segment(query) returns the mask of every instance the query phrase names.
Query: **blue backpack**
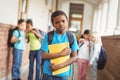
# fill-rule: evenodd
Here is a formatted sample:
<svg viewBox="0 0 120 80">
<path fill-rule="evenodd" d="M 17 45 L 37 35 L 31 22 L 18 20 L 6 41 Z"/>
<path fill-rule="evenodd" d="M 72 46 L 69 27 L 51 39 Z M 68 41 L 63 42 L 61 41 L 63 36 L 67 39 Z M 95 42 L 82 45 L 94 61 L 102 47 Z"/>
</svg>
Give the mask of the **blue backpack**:
<svg viewBox="0 0 120 80">
<path fill-rule="evenodd" d="M 41 43 L 42 42 L 45 35 L 45 32 L 39 29 L 40 34 L 42 37 Z"/>
<path fill-rule="evenodd" d="M 101 46 L 101 48 L 99 56 L 97 63 L 97 69 L 100 70 L 104 69 L 107 59 L 107 55 L 105 50 L 103 46 Z"/>
</svg>

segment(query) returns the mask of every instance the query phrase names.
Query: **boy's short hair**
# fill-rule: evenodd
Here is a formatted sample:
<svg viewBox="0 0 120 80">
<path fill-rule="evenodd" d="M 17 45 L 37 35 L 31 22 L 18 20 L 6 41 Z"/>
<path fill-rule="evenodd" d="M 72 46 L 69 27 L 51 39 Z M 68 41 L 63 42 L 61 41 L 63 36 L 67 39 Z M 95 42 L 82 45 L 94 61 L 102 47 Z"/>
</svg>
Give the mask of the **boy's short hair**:
<svg viewBox="0 0 120 80">
<path fill-rule="evenodd" d="M 27 19 L 26 24 L 29 24 L 33 26 L 33 23 L 31 19 Z"/>
<path fill-rule="evenodd" d="M 58 11 L 53 12 L 51 16 L 51 21 L 53 25 L 53 20 L 56 16 L 63 15 L 65 16 L 68 21 L 67 15 L 65 14 L 66 13 L 60 10 L 56 10 Z"/>
<path fill-rule="evenodd" d="M 23 19 L 19 19 L 17 24 L 21 24 L 22 23 L 26 21 Z"/>
</svg>

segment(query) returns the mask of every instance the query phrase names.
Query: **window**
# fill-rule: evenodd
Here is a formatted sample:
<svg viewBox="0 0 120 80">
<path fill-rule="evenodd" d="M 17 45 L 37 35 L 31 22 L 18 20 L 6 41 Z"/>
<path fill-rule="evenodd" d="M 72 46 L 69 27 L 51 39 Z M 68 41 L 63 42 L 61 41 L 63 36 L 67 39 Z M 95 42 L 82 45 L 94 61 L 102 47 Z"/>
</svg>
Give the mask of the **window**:
<svg viewBox="0 0 120 80">
<path fill-rule="evenodd" d="M 70 31 L 76 34 L 76 35 L 81 33 L 82 31 L 82 24 L 83 16 L 84 4 L 72 3 L 70 3 L 70 11 L 69 15 L 70 13 L 69 20 L 70 18 L 69 23 L 69 27 L 70 25 L 69 31 Z"/>
</svg>

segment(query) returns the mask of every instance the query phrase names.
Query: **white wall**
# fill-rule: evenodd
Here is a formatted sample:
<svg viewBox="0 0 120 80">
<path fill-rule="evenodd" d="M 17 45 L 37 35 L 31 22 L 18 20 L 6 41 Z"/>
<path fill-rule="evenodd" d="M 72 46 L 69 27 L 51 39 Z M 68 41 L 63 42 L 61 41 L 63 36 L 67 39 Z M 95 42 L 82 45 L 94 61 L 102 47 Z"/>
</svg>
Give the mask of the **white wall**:
<svg viewBox="0 0 120 80">
<path fill-rule="evenodd" d="M 33 21 L 33 23 L 34 27 L 35 27 L 44 31 L 47 32 L 48 28 L 48 27 L 50 20 L 49 18 L 51 17 L 50 14 L 51 13 L 50 10 L 54 10 L 55 9 L 56 1 L 57 0 L 49 0 L 51 1 L 47 0 L 30 0 L 29 4 L 28 13 L 28 18 L 32 19 Z"/>
<path fill-rule="evenodd" d="M 94 14 L 98 15 L 96 16 L 94 16 L 94 26 L 93 31 L 97 31 L 98 32 L 103 36 L 114 35 L 115 31 L 116 28 L 117 30 L 119 27 L 118 28 L 119 24 L 118 26 L 119 22 L 119 21 L 118 17 L 119 19 L 118 13 L 119 15 L 118 10 L 118 1 L 120 0 L 102 0 L 101 2 L 96 8 L 94 12 Z"/>
<path fill-rule="evenodd" d="M 19 1 L 18 3 L 19 0 L 0 0 L 0 23 L 3 23 L 16 25 L 17 24 L 18 10 L 18 5 Z"/>
<path fill-rule="evenodd" d="M 120 0 L 119 1 L 118 6 L 117 19 L 117 25 L 114 32 L 114 35 L 120 35 Z"/>
<path fill-rule="evenodd" d="M 85 3 L 84 11 L 83 22 L 83 30 L 87 29 L 91 29 L 93 25 L 92 26 L 93 18 L 93 6 L 87 3 Z"/>
<path fill-rule="evenodd" d="M 100 4 L 100 5 L 95 7 L 94 12 L 93 26 L 93 30 L 91 31 L 95 32 L 99 32 L 100 35 L 103 35 L 105 32 L 107 21 L 107 11 L 108 7 L 107 3 L 103 2 L 105 3 Z"/>
<path fill-rule="evenodd" d="M 101 19 L 101 21 L 99 22 L 101 22 L 99 27 L 99 31 L 101 35 L 104 35 L 107 24 L 107 16 L 108 4 L 107 3 L 103 3 L 102 5 L 102 9 L 101 16 L 102 14 Z"/>
<path fill-rule="evenodd" d="M 93 15 L 93 6 L 92 5 L 82 1 L 76 0 L 59 0 L 58 8 L 59 10 L 63 10 L 68 16 L 69 14 L 69 7 L 70 5 L 68 4 L 73 3 L 83 3 L 84 5 L 84 13 L 83 16 L 84 14 L 83 19 L 83 31 L 86 29 L 92 29 L 92 25 Z"/>
<path fill-rule="evenodd" d="M 44 0 L 30 0 L 29 4 L 30 2 L 29 6 L 28 11 L 28 18 L 32 19 L 33 21 L 33 23 L 34 27 L 35 27 L 42 30 L 46 32 L 47 31 L 48 19 L 48 13 L 49 9 L 45 6 L 45 4 Z"/>
<path fill-rule="evenodd" d="M 45 3 L 46 0 L 29 0 L 28 11 L 28 18 L 33 20 L 33 23 L 34 27 L 35 27 L 44 31 L 47 32 L 49 20 L 48 21 L 49 10 L 52 9 L 54 10 L 55 6 L 55 2 L 57 1 L 52 0 L 50 1 L 54 1 L 54 5 L 52 2 L 48 1 L 48 5 L 46 4 Z M 9 24 L 17 25 L 18 9 L 19 4 L 19 0 L 0 0 L 0 23 L 4 23 Z"/>
<path fill-rule="evenodd" d="M 109 6 L 108 13 L 108 17 L 107 28 L 105 29 L 107 29 L 105 33 L 105 35 L 113 35 L 115 28 L 117 25 L 117 16 L 118 4 L 118 0 L 109 0 Z"/>
<path fill-rule="evenodd" d="M 120 28 L 120 0 L 119 0 L 119 4 L 118 13 L 118 22 L 117 24 Z"/>
</svg>

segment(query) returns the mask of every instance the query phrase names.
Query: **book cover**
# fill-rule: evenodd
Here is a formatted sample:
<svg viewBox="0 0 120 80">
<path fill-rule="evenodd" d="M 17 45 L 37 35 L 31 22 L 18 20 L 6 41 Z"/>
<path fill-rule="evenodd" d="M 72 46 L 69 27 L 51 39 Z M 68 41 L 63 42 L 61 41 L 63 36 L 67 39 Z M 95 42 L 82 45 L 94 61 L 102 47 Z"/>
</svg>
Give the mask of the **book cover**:
<svg viewBox="0 0 120 80">
<path fill-rule="evenodd" d="M 61 52 L 64 48 L 69 47 L 69 43 L 68 42 L 64 42 L 66 43 L 54 44 L 49 45 L 49 52 L 53 54 L 58 53 L 56 52 Z M 67 55 L 65 56 L 53 59 L 50 60 L 50 62 L 56 64 L 60 64 L 64 62 L 70 58 L 70 55 Z M 70 65 L 65 67 L 52 72 L 53 75 L 55 75 L 63 73 L 69 70 L 70 69 Z"/>
</svg>

